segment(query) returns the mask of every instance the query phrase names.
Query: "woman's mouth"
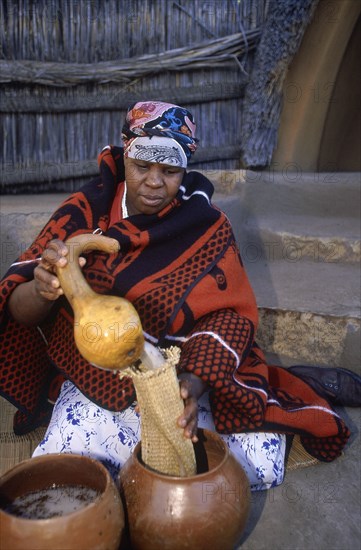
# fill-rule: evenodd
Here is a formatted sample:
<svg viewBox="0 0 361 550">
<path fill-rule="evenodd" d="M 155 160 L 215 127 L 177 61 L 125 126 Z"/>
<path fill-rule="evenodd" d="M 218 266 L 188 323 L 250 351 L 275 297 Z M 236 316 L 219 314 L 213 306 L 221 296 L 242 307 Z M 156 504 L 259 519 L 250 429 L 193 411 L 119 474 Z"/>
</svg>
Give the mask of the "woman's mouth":
<svg viewBox="0 0 361 550">
<path fill-rule="evenodd" d="M 160 196 L 146 195 L 142 195 L 141 197 L 144 204 L 148 206 L 152 206 L 155 207 L 161 205 L 164 200 L 164 198 Z"/>
</svg>

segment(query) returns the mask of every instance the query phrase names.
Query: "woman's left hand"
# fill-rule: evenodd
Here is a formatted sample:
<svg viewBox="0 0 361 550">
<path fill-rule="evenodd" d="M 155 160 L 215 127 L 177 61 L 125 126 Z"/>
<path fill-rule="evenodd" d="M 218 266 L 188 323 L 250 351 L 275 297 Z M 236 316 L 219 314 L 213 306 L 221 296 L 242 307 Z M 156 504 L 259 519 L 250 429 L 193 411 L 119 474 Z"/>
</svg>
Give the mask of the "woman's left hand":
<svg viewBox="0 0 361 550">
<path fill-rule="evenodd" d="M 195 444 L 198 440 L 197 434 L 198 416 L 198 399 L 204 392 L 207 386 L 199 377 L 191 373 L 184 372 L 179 375 L 180 387 L 180 393 L 185 405 L 183 413 L 178 419 L 178 425 L 184 429 L 184 437 L 191 439 Z"/>
</svg>

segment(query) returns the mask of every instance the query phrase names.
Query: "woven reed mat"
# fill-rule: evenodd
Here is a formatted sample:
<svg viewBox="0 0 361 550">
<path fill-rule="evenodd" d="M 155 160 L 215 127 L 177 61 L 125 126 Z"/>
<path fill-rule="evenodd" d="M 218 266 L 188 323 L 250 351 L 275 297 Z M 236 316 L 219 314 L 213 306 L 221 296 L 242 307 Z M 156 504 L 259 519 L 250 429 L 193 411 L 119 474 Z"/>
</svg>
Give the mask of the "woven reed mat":
<svg viewBox="0 0 361 550">
<path fill-rule="evenodd" d="M 300 438 L 297 434 L 293 439 L 293 440 L 286 464 L 286 471 L 292 471 L 298 469 L 313 466 L 321 463 L 306 451 L 301 443 Z"/>
<path fill-rule="evenodd" d="M 25 435 L 17 436 L 13 433 L 13 417 L 17 409 L 4 399 L 0 397 L 0 475 L 2 475 L 8 470 L 23 460 L 30 458 L 35 448 L 43 438 L 45 432 L 45 428 L 39 428 Z"/>
<path fill-rule="evenodd" d="M 154 370 L 144 369 L 140 366 L 138 370 L 130 369 L 125 373 L 132 377 L 136 392 L 141 416 L 141 453 L 142 461 L 150 468 L 164 474 L 183 477 L 194 475 L 196 471 L 196 462 L 194 450 L 191 440 L 184 437 L 182 428 L 177 425 L 177 420 L 184 410 L 184 404 L 180 396 L 179 387 L 175 366 L 178 359 L 176 352 L 172 349 L 163 351 L 167 355 L 163 366 Z"/>
</svg>

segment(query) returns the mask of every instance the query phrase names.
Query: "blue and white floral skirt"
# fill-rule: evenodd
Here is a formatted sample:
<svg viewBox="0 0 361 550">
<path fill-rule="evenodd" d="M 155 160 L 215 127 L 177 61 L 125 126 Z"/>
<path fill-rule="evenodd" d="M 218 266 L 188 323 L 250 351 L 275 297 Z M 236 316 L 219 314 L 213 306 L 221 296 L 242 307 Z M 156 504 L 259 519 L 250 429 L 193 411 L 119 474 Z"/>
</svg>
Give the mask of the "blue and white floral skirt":
<svg viewBox="0 0 361 550">
<path fill-rule="evenodd" d="M 54 453 L 70 453 L 84 455 L 100 460 L 109 470 L 114 477 L 128 458 L 140 438 L 140 419 L 133 405 L 123 411 L 116 413 L 103 409 L 86 398 L 70 381 L 65 381 L 55 404 L 51 420 L 43 440 L 35 450 L 33 456 Z M 258 432 L 224 435 L 220 434 L 244 469 L 249 479 L 252 490 L 265 490 L 283 482 L 286 442 L 285 435 Z M 199 401 L 198 427 L 215 431 L 207 393 Z"/>
</svg>

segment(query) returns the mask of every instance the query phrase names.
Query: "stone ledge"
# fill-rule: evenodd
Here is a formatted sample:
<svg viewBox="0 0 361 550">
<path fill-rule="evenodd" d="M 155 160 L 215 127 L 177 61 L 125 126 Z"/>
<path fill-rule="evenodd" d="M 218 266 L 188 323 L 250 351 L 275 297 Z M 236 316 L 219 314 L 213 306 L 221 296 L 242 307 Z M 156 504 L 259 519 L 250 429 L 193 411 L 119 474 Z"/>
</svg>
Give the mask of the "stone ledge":
<svg viewBox="0 0 361 550">
<path fill-rule="evenodd" d="M 257 302 L 260 307 L 289 311 L 310 312 L 324 316 L 361 318 L 360 297 L 360 277 L 361 266 L 339 262 L 331 263 L 321 262 L 281 260 L 268 262 L 258 258 L 254 261 L 250 261 L 249 257 L 243 256 L 244 263 L 256 297 Z"/>
<path fill-rule="evenodd" d="M 291 311 L 259 307 L 259 328 L 257 332 L 256 339 L 262 349 L 266 352 L 269 361 L 286 366 L 294 364 L 303 364 L 344 367 L 361 374 L 360 356 L 361 342 L 361 332 L 360 319 L 348 317 L 323 316 L 309 312 Z"/>
</svg>

